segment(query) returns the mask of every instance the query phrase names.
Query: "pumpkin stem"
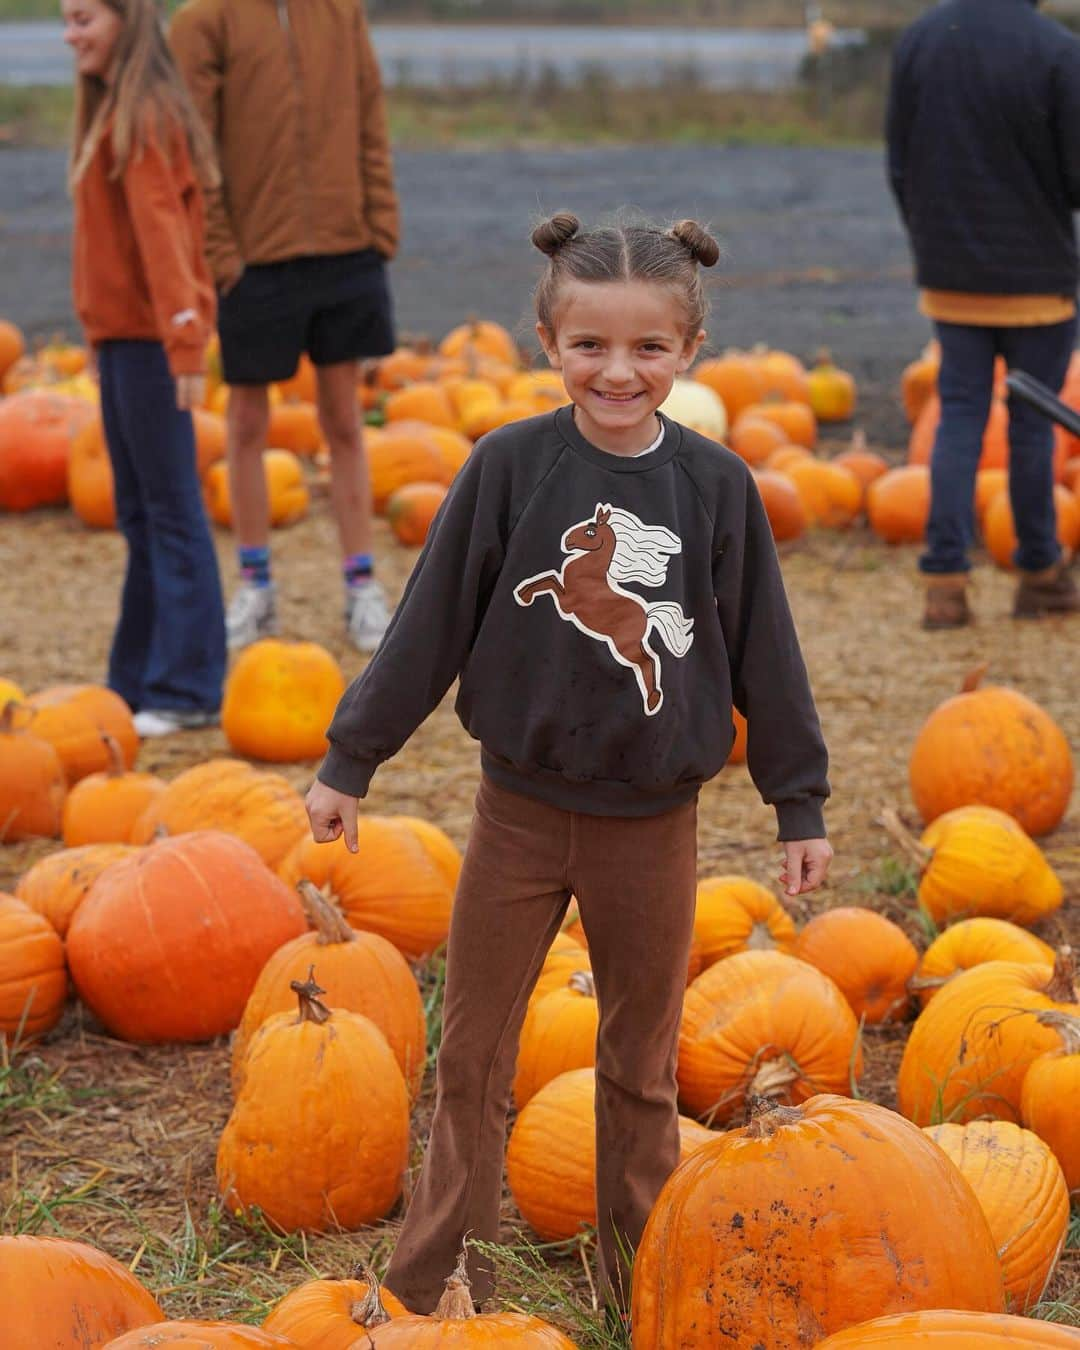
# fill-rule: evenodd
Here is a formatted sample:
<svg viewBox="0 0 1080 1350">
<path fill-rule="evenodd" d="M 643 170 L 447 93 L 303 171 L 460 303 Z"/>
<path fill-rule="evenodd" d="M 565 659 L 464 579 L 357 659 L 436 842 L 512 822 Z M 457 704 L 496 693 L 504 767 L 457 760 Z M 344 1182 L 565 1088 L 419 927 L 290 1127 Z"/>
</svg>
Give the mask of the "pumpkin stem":
<svg viewBox="0 0 1080 1350">
<path fill-rule="evenodd" d="M 466 1265 L 467 1257 L 466 1247 L 463 1243 L 455 1268 L 446 1281 L 446 1287 L 433 1315 L 436 1319 L 451 1320 L 468 1320 L 476 1317 Z"/>
<path fill-rule="evenodd" d="M 1045 986 L 1044 993 L 1055 1002 L 1073 1004 L 1078 1000 L 1075 986 L 1077 973 L 1075 954 L 1071 946 L 1063 945 L 1056 953 L 1053 971 L 1049 983 Z"/>
<path fill-rule="evenodd" d="M 747 950 L 775 950 L 777 945 L 767 923 L 762 921 L 755 921 L 752 926 L 745 944 Z"/>
<path fill-rule="evenodd" d="M 1054 1010 L 1046 1010 L 1036 1014 L 1037 1021 L 1041 1024 L 1050 1026 L 1057 1032 L 1062 1042 L 1065 1053 L 1071 1055 L 1080 1055 L 1080 1017 Z"/>
<path fill-rule="evenodd" d="M 982 662 L 966 675 L 961 686 L 961 692 L 972 692 L 977 689 L 982 679 L 989 668 L 989 662 Z"/>
<path fill-rule="evenodd" d="M 105 746 L 109 761 L 106 772 L 108 778 L 112 779 L 124 776 L 127 768 L 122 749 L 116 738 L 107 732 L 101 732 L 101 739 Z"/>
<path fill-rule="evenodd" d="M 381 1282 L 373 1269 L 362 1261 L 354 1267 L 352 1278 L 363 1281 L 368 1285 L 365 1295 L 351 1304 L 350 1319 L 364 1330 L 389 1322 L 391 1318 L 381 1300 Z"/>
<path fill-rule="evenodd" d="M 318 995 L 326 993 L 325 989 L 317 985 L 314 978 L 314 965 L 309 968 L 308 980 L 303 983 L 297 980 L 290 981 L 290 989 L 298 995 L 299 1003 L 299 1022 L 309 1021 L 322 1024 L 329 1020 L 332 1011 L 318 999 Z"/>
<path fill-rule="evenodd" d="M 762 1062 L 747 1089 L 747 1098 L 753 1101 L 771 1100 L 782 1094 L 801 1077 L 799 1069 L 789 1057 L 783 1056 Z"/>
<path fill-rule="evenodd" d="M 302 877 L 297 884 L 301 902 L 310 923 L 317 931 L 317 945 L 331 945 L 356 941 L 356 933 L 332 898 L 319 889 L 308 879 Z"/>
<path fill-rule="evenodd" d="M 924 847 L 906 827 L 895 808 L 884 806 L 877 820 L 890 836 L 919 868 L 920 873 L 926 869 L 932 858 L 932 851 Z"/>
<path fill-rule="evenodd" d="M 568 982 L 569 988 L 587 997 L 596 998 L 595 982 L 592 973 L 588 971 L 574 971 L 570 976 Z"/>
<path fill-rule="evenodd" d="M 803 1114 L 800 1108 L 784 1106 L 766 1097 L 749 1096 L 748 1100 L 749 1122 L 746 1128 L 746 1137 L 754 1139 L 764 1139 L 773 1137 L 782 1126 L 795 1123 L 802 1119 Z"/>
<path fill-rule="evenodd" d="M 6 701 L 0 714 L 0 733 L 8 734 L 14 731 L 14 719 L 16 710 L 20 706 L 17 700 L 10 699 Z"/>
</svg>

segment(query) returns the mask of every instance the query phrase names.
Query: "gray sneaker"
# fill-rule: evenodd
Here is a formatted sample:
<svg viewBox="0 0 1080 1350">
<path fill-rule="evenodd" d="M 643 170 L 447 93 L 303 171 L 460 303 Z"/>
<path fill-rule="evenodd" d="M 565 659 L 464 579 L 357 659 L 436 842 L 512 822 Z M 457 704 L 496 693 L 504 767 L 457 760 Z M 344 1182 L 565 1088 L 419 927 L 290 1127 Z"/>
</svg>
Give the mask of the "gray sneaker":
<svg viewBox="0 0 1080 1350">
<path fill-rule="evenodd" d="M 227 646 L 230 651 L 238 650 L 260 639 L 276 635 L 278 630 L 276 611 L 276 587 L 272 584 L 266 587 L 259 587 L 245 582 L 234 595 L 229 605 L 226 617 Z"/>
<path fill-rule="evenodd" d="M 384 593 L 377 581 L 371 580 L 360 586 L 348 588 L 346 594 L 345 619 L 349 637 L 354 646 L 362 652 L 373 652 L 378 646 L 392 617 Z"/>
</svg>

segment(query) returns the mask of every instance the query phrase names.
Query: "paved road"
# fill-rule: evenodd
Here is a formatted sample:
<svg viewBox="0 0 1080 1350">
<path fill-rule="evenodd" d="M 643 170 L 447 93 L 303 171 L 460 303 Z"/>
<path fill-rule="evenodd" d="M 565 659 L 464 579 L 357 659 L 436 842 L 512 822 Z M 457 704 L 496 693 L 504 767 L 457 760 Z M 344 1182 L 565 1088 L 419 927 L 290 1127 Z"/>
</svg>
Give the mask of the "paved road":
<svg viewBox="0 0 1080 1350">
<path fill-rule="evenodd" d="M 529 294 L 541 259 L 527 242 L 532 219 L 566 206 L 588 220 L 627 205 L 661 218 L 688 215 L 710 222 L 724 244 L 726 256 L 714 286 L 709 338 L 718 347 L 766 342 L 808 356 L 823 342 L 868 387 L 892 391 L 902 365 L 918 351 L 928 335 L 927 323 L 916 314 L 907 251 L 883 177 L 881 153 L 875 149 L 816 150 L 719 146 L 715 149 L 656 147 L 471 151 L 401 151 L 396 160 L 407 235 L 392 274 L 400 328 L 439 336 L 468 312 L 484 313 L 531 333 Z M 75 327 L 68 292 L 70 209 L 64 187 L 65 157 L 58 151 L 0 149 L 0 310 L 37 335 Z M 902 429 L 885 418 L 877 431 Z"/>
</svg>

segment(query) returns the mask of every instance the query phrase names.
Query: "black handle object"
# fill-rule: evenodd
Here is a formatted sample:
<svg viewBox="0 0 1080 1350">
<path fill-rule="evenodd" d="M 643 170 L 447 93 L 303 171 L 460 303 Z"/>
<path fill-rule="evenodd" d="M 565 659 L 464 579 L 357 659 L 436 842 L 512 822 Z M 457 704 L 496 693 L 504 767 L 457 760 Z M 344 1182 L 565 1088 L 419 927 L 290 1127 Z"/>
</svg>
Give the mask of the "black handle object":
<svg viewBox="0 0 1080 1350">
<path fill-rule="evenodd" d="M 1024 371 L 1010 371 L 1006 377 L 1006 385 L 1010 392 L 1035 407 L 1050 419 L 1060 425 L 1073 435 L 1080 438 L 1080 413 L 1069 407 L 1046 386 Z"/>
</svg>

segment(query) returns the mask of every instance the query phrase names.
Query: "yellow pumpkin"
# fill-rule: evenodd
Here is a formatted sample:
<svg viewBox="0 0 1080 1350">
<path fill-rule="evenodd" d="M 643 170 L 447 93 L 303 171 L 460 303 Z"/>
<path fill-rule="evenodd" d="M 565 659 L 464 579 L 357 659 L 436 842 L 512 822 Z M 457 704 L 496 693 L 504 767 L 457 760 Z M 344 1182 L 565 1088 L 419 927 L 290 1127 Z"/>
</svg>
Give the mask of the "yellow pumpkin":
<svg viewBox="0 0 1080 1350">
<path fill-rule="evenodd" d="M 290 762 L 321 757 L 327 750 L 326 730 L 345 688 L 345 679 L 335 658 L 317 643 L 263 639 L 243 649 L 226 680 L 221 716 L 223 730 L 233 751 L 251 758 L 275 762 Z"/>
<path fill-rule="evenodd" d="M 303 518 L 308 512 L 310 496 L 299 457 L 290 450 L 273 448 L 265 451 L 262 456 L 270 511 L 270 524 L 274 527 L 285 527 Z M 227 465 L 223 460 L 210 466 L 203 478 L 203 490 L 207 511 L 213 521 L 224 528 L 230 528 L 232 524 L 232 510 Z"/>
<path fill-rule="evenodd" d="M 701 946 L 703 969 L 734 953 L 751 950 L 793 951 L 796 939 L 795 923 L 771 891 L 747 877 L 736 875 L 719 875 L 701 880 L 697 887 L 694 926 L 694 936 Z"/>
</svg>

